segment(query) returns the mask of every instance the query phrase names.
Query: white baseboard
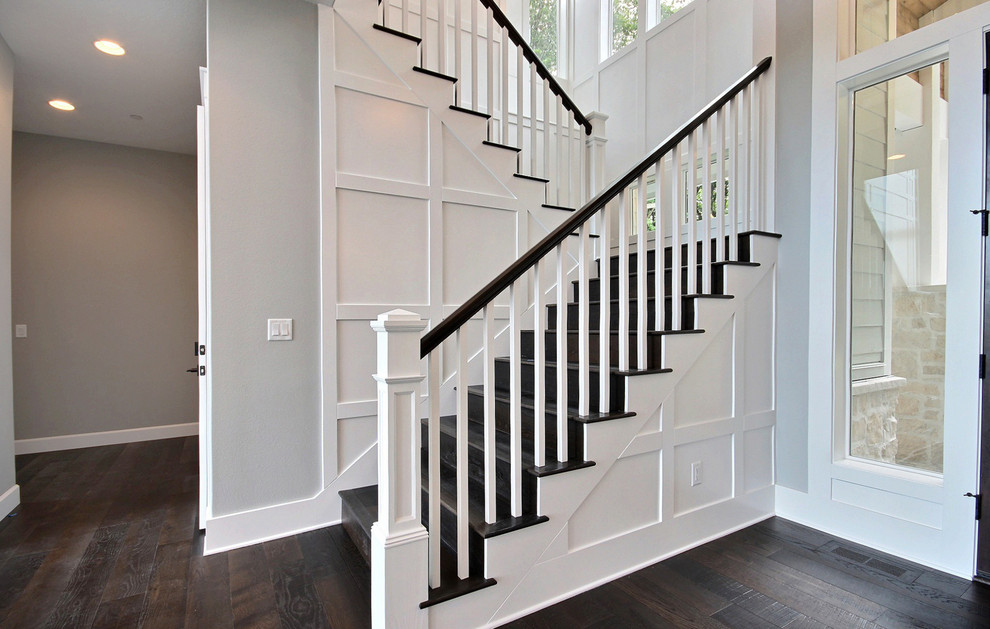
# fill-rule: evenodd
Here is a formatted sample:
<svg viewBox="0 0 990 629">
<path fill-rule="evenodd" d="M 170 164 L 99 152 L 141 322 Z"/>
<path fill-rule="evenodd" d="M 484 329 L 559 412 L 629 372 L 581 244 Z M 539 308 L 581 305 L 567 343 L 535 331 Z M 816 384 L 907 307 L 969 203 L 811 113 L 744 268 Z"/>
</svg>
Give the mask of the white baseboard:
<svg viewBox="0 0 990 629">
<path fill-rule="evenodd" d="M 20 494 L 19 485 L 15 484 L 1 495 L 0 496 L 0 517 L 5 517 L 11 513 L 16 508 L 20 502 Z"/>
<path fill-rule="evenodd" d="M 109 431 L 15 440 L 15 455 L 65 450 L 179 437 L 198 435 L 198 422 Z"/>
<path fill-rule="evenodd" d="M 363 453 L 360 457 L 325 488 L 314 497 L 232 514 L 208 518 L 205 524 L 206 532 L 204 554 L 209 555 L 255 544 L 337 524 L 341 522 L 341 503 L 338 491 L 375 484 L 377 476 L 377 443 Z"/>
</svg>

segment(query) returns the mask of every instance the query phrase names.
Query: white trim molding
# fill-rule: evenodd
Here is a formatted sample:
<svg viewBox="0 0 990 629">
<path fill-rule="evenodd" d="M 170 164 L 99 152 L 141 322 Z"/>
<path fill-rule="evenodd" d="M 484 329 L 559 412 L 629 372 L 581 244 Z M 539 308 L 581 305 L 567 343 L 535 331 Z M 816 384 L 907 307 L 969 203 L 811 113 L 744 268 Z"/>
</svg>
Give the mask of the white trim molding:
<svg viewBox="0 0 990 629">
<path fill-rule="evenodd" d="M 341 502 L 338 491 L 375 484 L 377 476 L 377 444 L 374 444 L 332 482 L 314 497 L 206 519 L 206 534 L 204 554 L 210 555 L 341 523 Z"/>
<path fill-rule="evenodd" d="M 198 435 L 198 422 L 187 423 L 108 431 L 15 440 L 15 454 L 19 455 L 109 445 Z"/>
<path fill-rule="evenodd" d="M 20 490 L 19 485 L 15 484 L 0 496 L 0 517 L 5 517 L 13 512 L 20 503 Z"/>
</svg>

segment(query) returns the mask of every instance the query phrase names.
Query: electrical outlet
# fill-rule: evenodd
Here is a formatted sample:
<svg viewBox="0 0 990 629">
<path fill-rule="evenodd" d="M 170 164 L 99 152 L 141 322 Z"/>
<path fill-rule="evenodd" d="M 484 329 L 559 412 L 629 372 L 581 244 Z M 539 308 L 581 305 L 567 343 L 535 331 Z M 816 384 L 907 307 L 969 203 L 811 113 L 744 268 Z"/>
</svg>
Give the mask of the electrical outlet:
<svg viewBox="0 0 990 629">
<path fill-rule="evenodd" d="M 691 486 L 696 486 L 701 484 L 703 479 L 703 469 L 701 461 L 696 461 L 691 464 Z"/>
<path fill-rule="evenodd" d="M 28 333 L 27 332 L 27 324 L 16 324 L 15 327 L 15 338 L 27 338 Z"/>
</svg>

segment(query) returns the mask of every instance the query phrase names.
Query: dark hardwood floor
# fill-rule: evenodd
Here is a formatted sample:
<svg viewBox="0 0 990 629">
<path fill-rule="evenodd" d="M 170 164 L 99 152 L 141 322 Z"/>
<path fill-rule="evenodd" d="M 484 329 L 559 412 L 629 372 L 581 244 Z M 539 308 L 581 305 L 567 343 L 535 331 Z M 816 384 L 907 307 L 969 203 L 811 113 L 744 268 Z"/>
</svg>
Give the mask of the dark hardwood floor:
<svg viewBox="0 0 990 629">
<path fill-rule="evenodd" d="M 205 558 L 196 524 L 198 479 L 196 438 L 183 438 L 16 457 L 23 502 L 13 516 L 0 521 L 0 627 L 272 627 L 370 627 L 370 573 L 339 525 Z M 512 628 L 697 627 L 761 628 L 854 627 L 990 627 L 990 588 L 920 567 L 776 517 L 640 571 L 507 625 Z"/>
</svg>

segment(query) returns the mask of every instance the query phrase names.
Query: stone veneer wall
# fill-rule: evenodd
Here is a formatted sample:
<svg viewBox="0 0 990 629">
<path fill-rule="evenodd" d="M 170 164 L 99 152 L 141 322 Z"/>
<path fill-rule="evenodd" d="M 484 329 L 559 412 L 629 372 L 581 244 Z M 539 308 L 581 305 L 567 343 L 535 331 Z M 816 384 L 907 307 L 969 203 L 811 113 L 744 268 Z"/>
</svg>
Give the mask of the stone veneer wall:
<svg viewBox="0 0 990 629">
<path fill-rule="evenodd" d="M 852 384 L 852 393 L 850 453 L 853 456 L 888 463 L 895 463 L 898 452 L 898 420 L 896 416 L 896 409 L 899 391 L 906 381 L 902 378 L 891 376 L 885 376 L 858 381 Z"/>
<path fill-rule="evenodd" d="M 907 380 L 898 392 L 895 413 L 897 420 L 897 451 L 895 460 L 897 464 L 938 472 L 942 471 L 943 458 L 946 291 L 944 285 L 915 289 L 900 288 L 893 291 L 894 311 L 892 337 L 892 373 Z"/>
</svg>

